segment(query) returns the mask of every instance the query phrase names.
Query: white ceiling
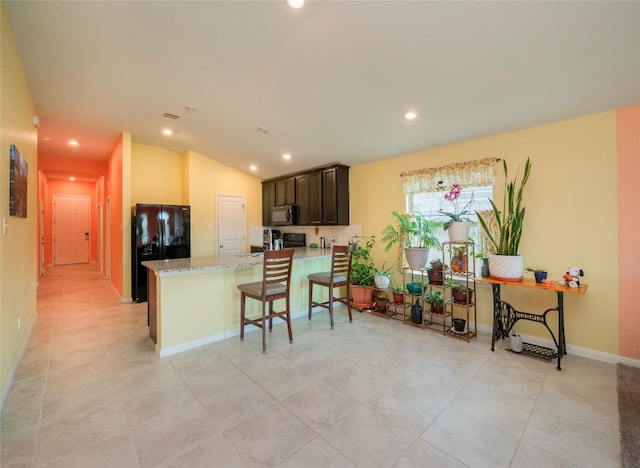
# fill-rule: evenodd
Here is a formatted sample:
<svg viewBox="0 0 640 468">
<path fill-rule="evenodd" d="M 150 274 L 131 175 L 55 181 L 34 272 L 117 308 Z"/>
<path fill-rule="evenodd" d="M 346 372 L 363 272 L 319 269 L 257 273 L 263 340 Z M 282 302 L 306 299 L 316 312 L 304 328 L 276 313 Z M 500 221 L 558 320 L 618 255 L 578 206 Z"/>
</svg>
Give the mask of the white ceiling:
<svg viewBox="0 0 640 468">
<path fill-rule="evenodd" d="M 281 1 L 218 1 L 200 2 L 144 1 L 72 2 L 6 1 L 6 8 L 40 118 L 39 150 L 42 154 L 106 160 L 121 132 L 130 132 L 134 142 L 162 146 L 179 153 L 191 149 L 245 172 L 252 163 L 262 179 L 334 162 L 354 165 L 432 147 L 640 103 L 640 2 L 528 2 L 312 1 L 301 11 L 291 10 Z M 403 112 L 413 108 L 420 116 L 413 122 L 404 121 Z M 166 112 L 181 115 L 177 122 L 161 117 Z M 171 138 L 160 134 L 165 126 L 175 130 Z M 81 144 L 75 150 L 66 144 L 73 137 Z M 291 152 L 292 161 L 282 161 L 282 152 Z M 257 127 L 269 128 L 269 135 L 258 132 Z M 195 106 L 197 112 L 187 112 L 184 106 Z"/>
</svg>

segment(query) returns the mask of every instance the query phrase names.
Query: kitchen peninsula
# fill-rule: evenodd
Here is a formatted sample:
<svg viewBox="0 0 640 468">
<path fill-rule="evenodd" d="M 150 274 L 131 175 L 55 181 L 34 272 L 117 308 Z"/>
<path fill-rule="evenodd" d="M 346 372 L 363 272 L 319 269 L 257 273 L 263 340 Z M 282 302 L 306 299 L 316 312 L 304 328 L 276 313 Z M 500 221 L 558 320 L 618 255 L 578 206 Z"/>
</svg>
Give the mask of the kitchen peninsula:
<svg viewBox="0 0 640 468">
<path fill-rule="evenodd" d="M 150 261 L 141 263 L 148 269 L 148 305 L 150 338 L 156 343 L 156 350 L 161 357 L 170 355 L 239 334 L 239 318 L 240 294 L 235 285 L 262 280 L 263 257 L 260 253 L 206 258 L 190 258 Z M 292 316 L 306 314 L 308 305 L 308 274 L 330 270 L 331 250 L 298 248 L 295 252 L 292 270 L 291 297 Z M 256 301 L 248 301 L 247 314 L 260 315 L 260 304 Z"/>
</svg>

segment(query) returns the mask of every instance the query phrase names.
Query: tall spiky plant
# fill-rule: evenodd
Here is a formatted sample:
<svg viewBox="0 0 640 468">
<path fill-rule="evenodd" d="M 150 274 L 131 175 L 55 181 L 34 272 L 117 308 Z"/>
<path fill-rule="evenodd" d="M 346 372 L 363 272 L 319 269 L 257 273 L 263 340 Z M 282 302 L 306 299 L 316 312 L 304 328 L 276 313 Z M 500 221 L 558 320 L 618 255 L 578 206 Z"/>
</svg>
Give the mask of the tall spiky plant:
<svg viewBox="0 0 640 468">
<path fill-rule="evenodd" d="M 512 181 L 508 181 L 508 169 L 506 160 L 503 160 L 503 166 L 505 178 L 505 185 L 502 211 L 500 211 L 492 200 L 490 200 L 493 215 L 495 218 L 498 229 L 496 237 L 490 228 L 488 223 L 481 214 L 476 211 L 480 224 L 487 237 L 493 246 L 497 255 L 513 256 L 517 255 L 522 234 L 523 222 L 525 215 L 525 208 L 522 204 L 523 198 L 524 188 L 529 178 L 531 169 L 531 162 L 527 157 L 522 178 L 518 187 L 516 186 L 518 175 L 517 171 Z"/>
</svg>

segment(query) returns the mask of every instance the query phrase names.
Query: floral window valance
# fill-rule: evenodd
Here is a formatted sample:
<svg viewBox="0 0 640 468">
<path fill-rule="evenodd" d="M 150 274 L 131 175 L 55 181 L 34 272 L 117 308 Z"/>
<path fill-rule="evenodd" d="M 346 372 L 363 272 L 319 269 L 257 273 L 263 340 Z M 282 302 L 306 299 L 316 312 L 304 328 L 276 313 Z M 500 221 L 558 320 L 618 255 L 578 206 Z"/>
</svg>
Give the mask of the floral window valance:
<svg viewBox="0 0 640 468">
<path fill-rule="evenodd" d="M 486 186 L 493 185 L 495 179 L 496 163 L 501 160 L 498 158 L 484 158 L 486 159 L 451 164 L 446 166 L 401 172 L 402 190 L 406 194 L 425 192 L 436 192 L 436 185 L 441 181 L 443 186 L 448 187 L 455 183 L 469 187 Z"/>
</svg>

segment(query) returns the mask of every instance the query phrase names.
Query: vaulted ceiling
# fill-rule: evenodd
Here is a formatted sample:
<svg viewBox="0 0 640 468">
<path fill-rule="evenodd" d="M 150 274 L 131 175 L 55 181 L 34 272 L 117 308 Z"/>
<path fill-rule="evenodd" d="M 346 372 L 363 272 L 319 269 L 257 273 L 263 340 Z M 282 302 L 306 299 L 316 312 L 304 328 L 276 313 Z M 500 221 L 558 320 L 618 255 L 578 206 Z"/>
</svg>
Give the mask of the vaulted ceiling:
<svg viewBox="0 0 640 468">
<path fill-rule="evenodd" d="M 42 154 L 105 160 L 121 132 L 131 132 L 133 141 L 163 147 L 179 153 L 190 149 L 263 179 L 333 162 L 354 165 L 441 145 L 640 103 L 640 2 L 549 2 L 311 1 L 302 10 L 292 10 L 282 1 L 115 2 L 7 1 L 7 12 L 40 117 L 39 150 Z M 402 115 L 408 110 L 417 111 L 417 119 L 408 122 Z M 79 141 L 77 148 L 68 147 L 70 138 Z M 173 136 L 163 135 L 164 128 L 173 130 Z M 174 120 L 163 116 L 166 112 L 179 117 Z"/>
</svg>

